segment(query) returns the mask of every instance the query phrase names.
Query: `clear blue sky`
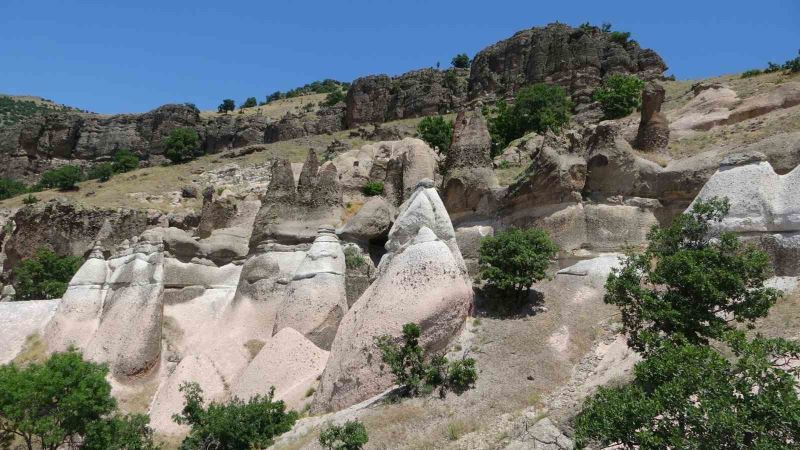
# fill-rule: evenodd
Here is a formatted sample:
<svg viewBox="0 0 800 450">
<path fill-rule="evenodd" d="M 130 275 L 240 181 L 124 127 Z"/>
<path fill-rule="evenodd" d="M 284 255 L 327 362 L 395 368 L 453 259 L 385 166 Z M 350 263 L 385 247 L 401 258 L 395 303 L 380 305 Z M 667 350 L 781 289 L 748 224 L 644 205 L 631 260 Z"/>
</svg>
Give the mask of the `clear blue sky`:
<svg viewBox="0 0 800 450">
<path fill-rule="evenodd" d="M 0 93 L 37 95 L 97 112 L 142 112 L 168 102 L 193 102 L 203 109 L 215 108 L 223 97 L 240 101 L 251 95 L 261 100 L 271 91 L 284 90 L 321 78 L 351 80 L 362 75 L 377 73 L 396 74 L 441 62 L 444 67 L 456 52 L 473 53 L 522 29 L 555 21 L 571 24 L 611 22 L 615 29 L 629 31 L 642 45 L 659 51 L 678 79 L 698 78 L 764 66 L 768 60 L 782 62 L 795 56 L 800 46 L 800 0 L 656 1 L 572 1 L 566 0 L 532 1 L 474 0 L 336 1 L 137 0 L 115 1 L 0 0 Z"/>
</svg>

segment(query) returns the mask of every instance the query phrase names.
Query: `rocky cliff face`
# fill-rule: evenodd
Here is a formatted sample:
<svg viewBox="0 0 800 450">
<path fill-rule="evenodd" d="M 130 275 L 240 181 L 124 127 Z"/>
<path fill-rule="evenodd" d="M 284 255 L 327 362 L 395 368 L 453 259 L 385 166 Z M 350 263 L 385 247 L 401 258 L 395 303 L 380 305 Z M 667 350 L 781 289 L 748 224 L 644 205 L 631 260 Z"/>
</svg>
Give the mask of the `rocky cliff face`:
<svg viewBox="0 0 800 450">
<path fill-rule="evenodd" d="M 559 84 L 569 92 L 577 105 L 590 103 L 592 93 L 606 74 L 613 73 L 634 74 L 646 80 L 659 78 L 668 67 L 654 50 L 643 49 L 633 40 L 621 41 L 612 39 L 612 35 L 594 27 L 573 28 L 564 24 L 555 23 L 522 31 L 479 52 L 472 61 L 469 82 L 469 98 L 473 99 L 487 95 L 505 96 L 528 84 L 543 82 Z"/>
<path fill-rule="evenodd" d="M 462 69 L 452 69 L 445 71 L 430 69 L 422 69 L 409 72 L 396 77 L 390 77 L 386 75 L 374 75 L 356 79 L 351 85 L 346 98 L 347 109 L 345 122 L 348 128 L 370 123 L 381 123 L 387 121 L 420 116 L 439 114 L 451 111 L 461 105 L 466 98 L 466 81 L 467 71 Z"/>
</svg>

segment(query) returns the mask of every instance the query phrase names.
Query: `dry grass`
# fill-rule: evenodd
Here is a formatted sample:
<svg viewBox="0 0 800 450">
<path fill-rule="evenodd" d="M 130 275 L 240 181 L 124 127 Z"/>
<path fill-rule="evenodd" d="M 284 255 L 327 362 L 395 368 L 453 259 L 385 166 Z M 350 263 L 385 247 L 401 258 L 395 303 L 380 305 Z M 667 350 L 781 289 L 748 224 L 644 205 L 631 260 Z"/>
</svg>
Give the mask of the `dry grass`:
<svg viewBox="0 0 800 450">
<path fill-rule="evenodd" d="M 32 334 L 26 338 L 23 348 L 18 355 L 14 358 L 13 363 L 24 366 L 34 363 L 43 363 L 47 358 L 47 345 L 46 343 L 39 334 Z"/>
<path fill-rule="evenodd" d="M 494 171 L 497 178 L 500 186 L 509 186 L 515 182 L 520 175 L 524 173 L 526 167 L 522 166 L 510 166 L 506 168 L 499 168 Z"/>
<path fill-rule="evenodd" d="M 319 103 L 325 100 L 327 94 L 311 94 L 308 95 L 278 100 L 262 106 L 240 109 L 227 113 L 230 115 L 261 115 L 276 120 L 281 118 L 287 113 L 295 113 L 304 112 L 307 105 L 311 105 L 311 111 L 317 111 Z M 206 119 L 226 115 L 213 110 L 211 111 L 201 111 L 201 117 Z"/>
</svg>

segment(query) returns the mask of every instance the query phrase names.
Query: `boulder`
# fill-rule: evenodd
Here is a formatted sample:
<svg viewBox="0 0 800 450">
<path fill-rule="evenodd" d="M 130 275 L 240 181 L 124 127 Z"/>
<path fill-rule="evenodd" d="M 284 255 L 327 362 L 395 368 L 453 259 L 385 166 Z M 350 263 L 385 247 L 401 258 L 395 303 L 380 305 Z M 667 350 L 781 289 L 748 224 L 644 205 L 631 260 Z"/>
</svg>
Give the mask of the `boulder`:
<svg viewBox="0 0 800 450">
<path fill-rule="evenodd" d="M 665 150 L 669 142 L 669 124 L 666 117 L 661 111 L 661 107 L 665 97 L 665 90 L 662 86 L 654 82 L 646 83 L 645 88 L 642 93 L 642 102 L 640 123 L 634 143 L 635 148 L 645 151 L 652 151 Z"/>
<path fill-rule="evenodd" d="M 390 204 L 381 196 L 376 196 L 370 198 L 346 224 L 336 232 L 343 239 L 348 241 L 365 243 L 382 238 L 386 236 L 394 220 L 396 212 L 395 208 Z"/>
<path fill-rule="evenodd" d="M 329 352 L 319 348 L 297 331 L 287 326 L 270 338 L 231 388 L 231 396 L 246 400 L 256 395 L 267 396 L 271 387 L 275 387 L 275 399 L 284 401 L 289 409 L 300 410 L 311 400 L 311 396 L 307 395 L 310 389 L 316 386 L 328 360 Z"/>
<path fill-rule="evenodd" d="M 340 243 L 333 231 L 332 227 L 320 227 L 317 237 L 289 283 L 285 298 L 278 309 L 273 331 L 273 335 L 285 328 L 291 328 L 299 332 L 319 347 L 329 350 L 341 319 L 348 308 L 345 286 L 345 257 Z"/>
</svg>

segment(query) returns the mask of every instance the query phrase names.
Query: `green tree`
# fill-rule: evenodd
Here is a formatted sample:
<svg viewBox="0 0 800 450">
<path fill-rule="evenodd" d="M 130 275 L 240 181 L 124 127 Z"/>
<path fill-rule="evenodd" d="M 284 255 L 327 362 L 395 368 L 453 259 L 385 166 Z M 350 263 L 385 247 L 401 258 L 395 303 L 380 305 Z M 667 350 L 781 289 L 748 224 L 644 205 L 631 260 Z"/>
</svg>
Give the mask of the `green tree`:
<svg viewBox="0 0 800 450">
<path fill-rule="evenodd" d="M 586 402 L 576 421 L 576 442 L 581 446 L 592 444 L 642 450 L 679 448 L 750 449 L 793 449 L 800 441 L 799 369 L 787 363 L 800 357 L 800 344 L 782 339 L 750 338 L 736 323 L 751 325 L 756 318 L 765 316 L 777 297 L 777 292 L 763 285 L 769 274 L 769 260 L 762 251 L 743 246 L 734 234 L 714 232 L 714 224 L 720 222 L 729 211 L 727 199 L 697 201 L 690 211 L 677 217 L 669 227 L 652 229 L 646 251 L 628 256 L 608 278 L 605 301 L 621 307 L 623 326 L 631 346 L 646 358 L 635 366 L 633 383 L 619 387 L 602 388 Z"/>
<path fill-rule="evenodd" d="M 492 137 L 493 156 L 502 152 L 510 142 L 532 131 L 539 133 L 543 133 L 547 131 L 560 132 L 561 128 L 568 123 L 571 116 L 572 103 L 562 87 L 555 85 L 540 83 L 520 89 L 516 95 L 514 103 L 511 107 L 503 99 L 497 103 L 495 114 L 489 118 L 489 130 Z"/>
<path fill-rule="evenodd" d="M 175 164 L 183 163 L 192 160 L 201 154 L 199 137 L 196 131 L 190 128 L 177 128 L 172 131 L 164 142 L 165 156 Z"/>
<path fill-rule="evenodd" d="M 103 163 L 93 166 L 88 170 L 86 178 L 90 180 L 98 179 L 102 182 L 108 181 L 112 177 L 114 173 L 113 166 L 111 163 Z"/>
<path fill-rule="evenodd" d="M 427 357 L 418 342 L 422 332 L 418 324 L 408 323 L 402 327 L 402 345 L 398 344 L 395 338 L 389 335 L 383 335 L 375 338 L 375 343 L 381 353 L 383 363 L 387 366 L 394 377 L 396 384 L 400 385 L 407 396 L 415 396 L 430 392 L 436 388 L 440 387 L 440 395 L 444 395 L 448 389 L 459 394 L 473 386 L 477 378 L 474 359 L 465 357 L 461 360 L 449 361 L 442 356 Z"/>
<path fill-rule="evenodd" d="M 116 152 L 113 157 L 112 166 L 114 173 L 122 173 L 134 170 L 139 167 L 139 157 L 128 150 L 123 149 Z"/>
<path fill-rule="evenodd" d="M 467 54 L 461 53 L 452 58 L 451 65 L 456 68 L 469 68 L 470 63 L 470 59 Z"/>
<path fill-rule="evenodd" d="M 368 435 L 366 429 L 362 423 L 356 420 L 349 421 L 342 425 L 330 425 L 321 431 L 319 438 L 319 442 L 321 446 L 328 450 L 360 450 L 368 441 Z"/>
<path fill-rule="evenodd" d="M 257 99 L 254 97 L 249 97 L 240 105 L 240 109 L 247 108 L 249 108 L 257 106 Z"/>
<path fill-rule="evenodd" d="M 644 82 L 636 76 L 630 75 L 620 75 L 616 74 L 607 76 L 603 81 L 603 85 L 594 92 L 593 96 L 594 100 L 599 102 L 607 119 L 615 119 L 627 116 L 636 110 L 641 106 L 641 94 L 644 87 Z"/>
<path fill-rule="evenodd" d="M 284 98 L 284 94 L 280 91 L 276 91 L 271 94 L 267 96 L 266 101 L 267 104 L 281 99 Z"/>
<path fill-rule="evenodd" d="M 635 366 L 633 383 L 619 387 L 602 388 L 586 402 L 575 423 L 578 448 L 594 443 L 604 448 L 619 446 L 625 449 L 653 450 L 668 449 L 713 449 L 728 450 L 751 449 L 796 449 L 800 438 L 800 401 L 797 394 L 799 387 L 795 377 L 800 375 L 800 370 L 788 368 L 784 361 L 800 358 L 800 345 L 785 340 L 756 338 L 751 342 L 741 341 L 733 347 L 737 357 L 733 363 L 708 346 L 668 343 Z"/>
<path fill-rule="evenodd" d="M 39 183 L 42 188 L 57 188 L 61 190 L 70 190 L 75 188 L 77 183 L 83 180 L 83 175 L 82 171 L 79 167 L 72 165 L 66 165 L 56 169 L 44 172 Z"/>
<path fill-rule="evenodd" d="M 734 329 L 734 323 L 752 323 L 756 318 L 764 317 L 777 300 L 779 292 L 762 284 L 771 274 L 769 258 L 765 253 L 751 246 L 744 246 L 733 233 L 712 234 L 712 225 L 721 221 L 729 211 L 728 199 L 715 199 L 697 201 L 689 212 L 678 216 L 667 228 L 654 227 L 648 235 L 649 243 L 646 251 L 626 257 L 620 268 L 612 272 L 606 284 L 605 302 L 619 306 L 629 345 L 637 351 L 646 354 L 664 339 L 680 339 L 692 344 L 706 344 L 712 339 L 720 339 Z"/>
<path fill-rule="evenodd" d="M 299 416 L 295 411 L 285 411 L 284 401 L 274 401 L 274 388 L 265 396 L 256 396 L 245 402 L 236 397 L 227 404 L 211 402 L 205 407 L 202 389 L 197 383 L 185 383 L 180 386 L 180 390 L 184 395 L 185 402 L 182 412 L 172 417 L 176 423 L 190 426 L 191 430 L 182 443 L 181 450 L 214 448 L 220 450 L 245 450 L 265 448 L 271 445 L 274 437 L 290 430 Z"/>
<path fill-rule="evenodd" d="M 80 267 L 83 261 L 81 257 L 69 256 L 60 257 L 52 251 L 46 248 L 40 248 L 33 257 L 24 259 L 13 268 L 14 278 L 14 285 L 16 293 L 16 300 L 34 300 L 60 298 L 66 290 L 70 280 Z"/>
<path fill-rule="evenodd" d="M 327 107 L 333 106 L 345 100 L 345 95 L 342 91 L 337 89 L 328 93 L 323 103 L 323 106 L 329 106 Z"/>
<path fill-rule="evenodd" d="M 0 178 L 0 200 L 10 198 L 27 192 L 28 190 L 26 186 L 22 183 L 15 180 L 10 179 L 6 178 Z"/>
<path fill-rule="evenodd" d="M 111 394 L 111 387 L 106 380 L 107 366 L 84 361 L 79 353 L 72 350 L 64 353 L 54 353 L 44 364 L 33 363 L 24 368 L 13 364 L 0 366 L 0 435 L 14 436 L 23 441 L 28 450 L 36 448 L 55 450 L 59 448 L 113 449 L 143 450 L 154 448 L 146 416 L 120 416 L 116 414 L 116 403 Z"/>
<path fill-rule="evenodd" d="M 525 229 L 512 228 L 499 232 L 494 236 L 487 236 L 481 240 L 479 255 L 480 279 L 485 280 L 489 285 L 502 291 L 511 294 L 516 301 L 520 301 L 526 298 L 533 283 L 543 279 L 546 275 L 545 271 L 558 251 L 558 246 L 553 242 L 545 231 L 534 228 Z"/>
<path fill-rule="evenodd" d="M 453 122 L 446 120 L 441 116 L 429 116 L 422 119 L 417 126 L 417 131 L 421 139 L 427 143 L 441 155 L 445 155 L 448 151 L 451 144 L 453 131 Z"/>
<path fill-rule="evenodd" d="M 224 99 L 220 105 L 218 107 L 218 112 L 221 113 L 227 113 L 236 109 L 235 101 L 231 99 Z"/>
</svg>

